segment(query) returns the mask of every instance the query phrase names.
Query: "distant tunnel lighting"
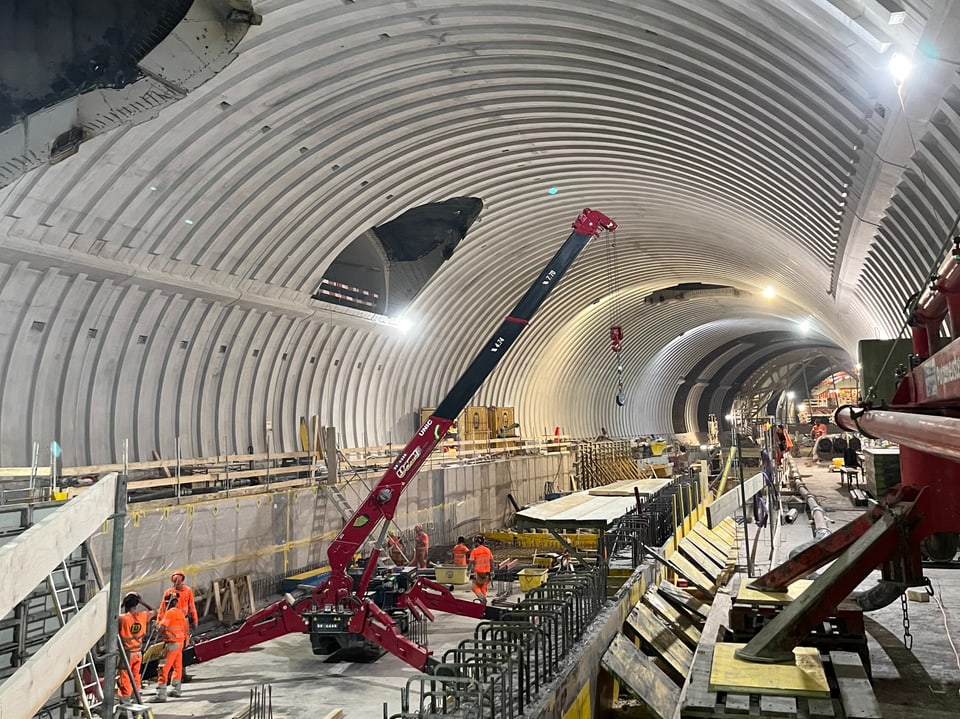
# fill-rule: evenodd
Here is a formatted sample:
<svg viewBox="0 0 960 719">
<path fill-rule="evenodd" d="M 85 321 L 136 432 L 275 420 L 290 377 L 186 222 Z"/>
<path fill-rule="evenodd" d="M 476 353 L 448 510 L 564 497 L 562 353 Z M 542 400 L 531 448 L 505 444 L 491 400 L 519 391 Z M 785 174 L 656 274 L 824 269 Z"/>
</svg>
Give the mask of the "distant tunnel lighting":
<svg viewBox="0 0 960 719">
<path fill-rule="evenodd" d="M 811 323 L 809 319 L 805 319 L 800 321 L 798 325 L 798 329 L 800 333 L 805 335 L 810 332 L 811 327 Z"/>
<path fill-rule="evenodd" d="M 733 420 L 734 419 L 732 414 L 727 414 L 729 415 L 726 415 L 725 419 L 732 422 Z"/>
<path fill-rule="evenodd" d="M 551 187 L 547 191 L 549 195 L 554 195 L 558 194 L 559 190 L 555 187 Z"/>
<path fill-rule="evenodd" d="M 186 219 L 184 220 L 185 224 L 192 225 L 194 224 L 193 220 L 190 219 Z"/>
<path fill-rule="evenodd" d="M 888 67 L 895 82 L 899 86 L 905 81 L 910 74 L 913 68 L 912 63 L 907 56 L 899 52 L 894 52 L 892 56 Z"/>
<path fill-rule="evenodd" d="M 150 186 L 150 191 L 157 191 L 158 188 L 155 186 Z"/>
<path fill-rule="evenodd" d="M 773 299 L 776 295 L 774 288 L 771 286 L 767 286 L 763 291 L 763 296 L 769 299 Z"/>
<path fill-rule="evenodd" d="M 799 412 L 805 412 L 807 408 L 807 405 L 803 403 L 800 403 L 797 408 Z"/>
<path fill-rule="evenodd" d="M 407 317 L 400 317 L 396 319 L 395 325 L 401 332 L 406 333 L 410 331 L 413 327 L 413 323 L 411 319 Z"/>
<path fill-rule="evenodd" d="M 793 400 L 795 396 L 794 392 L 790 391 L 786 392 L 786 394 L 787 400 Z"/>
</svg>

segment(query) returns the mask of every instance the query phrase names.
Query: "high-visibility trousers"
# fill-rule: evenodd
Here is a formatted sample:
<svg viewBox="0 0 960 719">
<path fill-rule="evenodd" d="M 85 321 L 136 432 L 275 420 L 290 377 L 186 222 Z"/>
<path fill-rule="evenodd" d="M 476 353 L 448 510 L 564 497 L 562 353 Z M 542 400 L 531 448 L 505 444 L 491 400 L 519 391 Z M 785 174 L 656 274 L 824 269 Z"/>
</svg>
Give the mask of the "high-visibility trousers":
<svg viewBox="0 0 960 719">
<path fill-rule="evenodd" d="M 142 655 L 141 651 L 129 652 L 129 657 L 130 669 L 133 675 L 133 683 L 125 667 L 118 674 L 119 694 L 122 697 L 132 697 L 134 684 L 139 692 L 141 685 L 141 677 Z"/>
<path fill-rule="evenodd" d="M 490 572 L 476 572 L 474 576 L 473 591 L 477 596 L 487 596 L 487 592 L 490 579 Z"/>
<path fill-rule="evenodd" d="M 161 661 L 158 674 L 158 685 L 166 685 L 169 678 L 173 681 L 180 681 L 182 677 L 183 663 L 183 644 L 178 642 L 168 642 L 164 644 L 165 652 L 163 659 Z"/>
</svg>

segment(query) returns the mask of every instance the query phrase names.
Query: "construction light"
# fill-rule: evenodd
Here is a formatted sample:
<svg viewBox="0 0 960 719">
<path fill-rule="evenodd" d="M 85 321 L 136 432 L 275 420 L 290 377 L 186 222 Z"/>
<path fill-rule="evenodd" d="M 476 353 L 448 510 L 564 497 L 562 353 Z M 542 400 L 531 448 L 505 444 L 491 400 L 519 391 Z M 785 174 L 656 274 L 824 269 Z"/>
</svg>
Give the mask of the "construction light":
<svg viewBox="0 0 960 719">
<path fill-rule="evenodd" d="M 910 74 L 913 68 L 911 60 L 905 55 L 899 52 L 894 52 L 892 56 L 888 67 L 892 75 L 897 86 L 901 86 Z"/>
<path fill-rule="evenodd" d="M 768 299 L 773 299 L 776 295 L 774 288 L 771 286 L 767 286 L 763 291 L 763 296 Z"/>
<path fill-rule="evenodd" d="M 808 334 L 811 328 L 811 323 L 809 319 L 804 319 L 799 322 L 798 327 L 799 332 L 804 335 Z"/>
</svg>

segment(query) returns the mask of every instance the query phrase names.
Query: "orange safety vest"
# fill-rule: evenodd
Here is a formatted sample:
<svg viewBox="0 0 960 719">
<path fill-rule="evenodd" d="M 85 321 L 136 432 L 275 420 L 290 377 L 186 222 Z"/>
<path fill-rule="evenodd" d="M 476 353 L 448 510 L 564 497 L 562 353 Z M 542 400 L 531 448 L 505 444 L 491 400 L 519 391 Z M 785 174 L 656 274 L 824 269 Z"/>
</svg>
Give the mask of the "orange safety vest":
<svg viewBox="0 0 960 719">
<path fill-rule="evenodd" d="M 150 612 L 146 611 L 139 612 L 127 612 L 120 615 L 119 620 L 119 637 L 124 647 L 131 653 L 139 652 L 142 647 L 142 642 L 150 617 Z"/>
<path fill-rule="evenodd" d="M 454 566 L 467 566 L 467 558 L 470 550 L 464 544 L 456 544 L 452 550 Z"/>
<path fill-rule="evenodd" d="M 159 623 L 163 638 L 165 642 L 182 644 L 186 642 L 188 636 L 189 628 L 186 618 L 184 614 L 179 607 L 172 607 L 167 609 L 163 617 Z"/>
<path fill-rule="evenodd" d="M 484 545 L 480 545 L 473 549 L 470 555 L 470 561 L 474 563 L 474 568 L 477 573 L 490 573 L 491 571 L 493 556 L 492 551 Z"/>
<path fill-rule="evenodd" d="M 179 590 L 171 586 L 164 593 L 158 611 L 158 618 L 162 619 L 166 610 L 167 602 L 171 596 L 177 596 L 178 601 L 177 606 L 183 612 L 185 616 L 190 616 L 196 625 L 198 622 L 198 615 L 195 604 L 194 594 L 192 590 L 189 586 L 184 584 Z"/>
</svg>

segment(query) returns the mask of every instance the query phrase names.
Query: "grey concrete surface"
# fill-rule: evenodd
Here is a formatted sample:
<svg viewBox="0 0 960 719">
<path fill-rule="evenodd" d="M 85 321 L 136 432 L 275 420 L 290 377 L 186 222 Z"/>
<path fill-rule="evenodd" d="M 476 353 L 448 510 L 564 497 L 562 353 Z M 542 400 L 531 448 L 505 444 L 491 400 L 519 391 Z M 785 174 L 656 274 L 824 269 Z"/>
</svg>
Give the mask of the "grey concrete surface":
<svg viewBox="0 0 960 719">
<path fill-rule="evenodd" d="M 153 706 L 155 719 L 170 717 L 206 717 L 210 719 L 228 719 L 248 706 L 251 688 L 267 684 L 272 687 L 273 719 L 321 719 L 331 711 L 342 707 L 346 717 L 375 719 L 383 716 L 383 703 L 387 702 L 391 713 L 400 711 L 400 690 L 417 671 L 394 656 L 386 655 L 374 663 L 326 663 L 325 658 L 313 655 L 307 635 L 289 635 L 266 643 L 243 654 L 230 655 L 189 668 L 190 681 L 184 684 L 183 697 Z M 437 657 L 471 634 L 477 620 L 437 613 L 436 620 L 429 628 L 429 646 Z M 456 595 L 466 598 L 473 597 L 469 589 L 457 589 Z M 152 684 L 144 690 L 147 700 L 154 695 L 155 689 Z"/>
<path fill-rule="evenodd" d="M 908 602 L 908 609 L 913 645 L 909 651 L 904 647 L 902 609 L 900 601 L 865 616 L 873 672 L 874 690 L 886 719 L 942 719 L 960 717 L 960 662 L 949 640 L 960 650 L 960 569 L 928 569 L 925 573 L 931 580 L 937 596 L 928 603 Z M 840 475 L 830 471 L 826 464 L 802 457 L 794 460 L 808 489 L 817 496 L 827 515 L 828 527 L 834 531 L 862 514 L 863 510 L 852 505 L 847 488 L 840 486 Z M 800 499 L 787 497 L 784 502 L 799 507 L 801 513 L 794 525 L 784 525 L 778 543 L 779 561 L 786 560 L 790 549 L 812 539 L 812 525 L 807 519 Z M 767 529 L 758 530 L 752 523 L 749 527 L 751 541 L 756 540 L 756 576 L 769 567 L 770 536 Z M 860 585 L 859 589 L 868 589 L 880 579 L 880 571 L 873 571 Z M 943 614 L 936 600 L 942 604 Z"/>
</svg>

